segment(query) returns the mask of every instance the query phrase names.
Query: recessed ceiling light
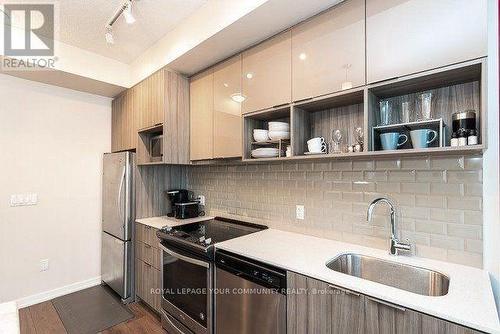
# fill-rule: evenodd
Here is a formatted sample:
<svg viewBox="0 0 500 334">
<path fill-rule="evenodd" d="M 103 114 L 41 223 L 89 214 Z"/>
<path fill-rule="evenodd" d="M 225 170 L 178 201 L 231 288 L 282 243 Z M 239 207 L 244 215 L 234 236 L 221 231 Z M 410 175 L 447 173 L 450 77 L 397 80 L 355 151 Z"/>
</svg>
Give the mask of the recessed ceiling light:
<svg viewBox="0 0 500 334">
<path fill-rule="evenodd" d="M 230 86 L 226 83 L 223 83 L 223 86 L 227 88 L 228 87 Z"/>
<path fill-rule="evenodd" d="M 231 98 L 234 102 L 241 103 L 244 101 L 245 101 L 246 97 L 242 94 L 240 93 L 236 93 L 231 95 Z"/>
<path fill-rule="evenodd" d="M 136 20 L 132 13 L 132 1 L 127 1 L 129 2 L 125 5 L 126 7 L 123 12 L 124 18 L 127 24 L 133 24 Z"/>
<path fill-rule="evenodd" d="M 299 55 L 299 59 L 301 60 L 305 60 L 307 57 L 308 56 L 304 53 L 300 53 Z"/>
<path fill-rule="evenodd" d="M 246 76 L 248 79 L 252 79 L 253 78 L 253 74 L 251 73 L 247 73 Z"/>
</svg>

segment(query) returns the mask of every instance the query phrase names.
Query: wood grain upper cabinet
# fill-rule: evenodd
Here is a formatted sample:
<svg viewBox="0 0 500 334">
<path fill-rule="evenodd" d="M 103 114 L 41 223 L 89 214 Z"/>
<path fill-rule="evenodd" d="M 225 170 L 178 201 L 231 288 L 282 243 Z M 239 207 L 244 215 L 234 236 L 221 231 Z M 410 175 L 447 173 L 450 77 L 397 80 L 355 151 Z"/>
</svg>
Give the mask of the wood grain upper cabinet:
<svg viewBox="0 0 500 334">
<path fill-rule="evenodd" d="M 294 101 L 331 93 L 352 87 L 365 85 L 365 0 L 350 0 L 342 3 L 302 24 L 292 29 L 292 97 Z"/>
<path fill-rule="evenodd" d="M 214 105 L 213 74 L 213 70 L 210 69 L 196 76 L 191 78 L 190 83 L 190 160 L 197 160 L 211 159 L 213 156 L 213 109 Z"/>
<path fill-rule="evenodd" d="M 237 99 L 242 97 L 241 88 L 241 55 L 238 55 L 220 64 L 214 68 L 213 79 L 214 105 L 213 150 L 214 158 L 221 158 L 240 157 L 242 154 L 242 130 L 241 103 Z"/>
<path fill-rule="evenodd" d="M 112 151 L 114 152 L 128 150 L 134 150 L 137 146 L 137 122 L 136 115 L 134 111 L 134 97 L 131 91 L 127 90 L 114 99 L 112 103 Z"/>
<path fill-rule="evenodd" d="M 163 69 L 156 72 L 146 79 L 148 83 L 148 101 L 147 108 L 151 115 L 150 120 L 150 124 L 147 124 L 147 126 L 152 126 L 160 124 L 164 122 L 165 112 L 164 114 L 165 106 L 165 91 L 169 72 Z"/>
<path fill-rule="evenodd" d="M 163 121 L 163 162 L 173 164 L 188 164 L 190 159 L 189 152 L 189 144 L 190 140 L 189 131 L 190 123 L 189 100 L 189 80 L 185 77 L 177 73 L 168 70 L 164 70 L 162 79 L 159 85 L 164 91 L 163 95 L 165 99 L 161 103 L 163 106 L 161 120 L 159 115 L 157 115 L 156 121 Z M 159 106 L 160 102 L 155 103 Z"/>
<path fill-rule="evenodd" d="M 287 31 L 276 36 L 244 52 L 242 56 L 242 90 L 243 94 L 246 98 L 242 105 L 242 112 L 245 113 L 291 102 L 291 31 Z"/>
<path fill-rule="evenodd" d="M 135 106 L 137 114 L 138 124 L 138 129 L 141 129 L 151 127 L 163 123 L 164 119 L 165 99 L 165 81 L 164 74 L 165 70 L 162 69 L 156 72 L 133 87 L 132 89 L 135 99 Z"/>
<path fill-rule="evenodd" d="M 487 0 L 374 0 L 366 1 L 367 24 L 366 28 L 367 48 L 367 81 L 371 83 L 439 67 L 476 58 L 487 55 Z"/>
</svg>

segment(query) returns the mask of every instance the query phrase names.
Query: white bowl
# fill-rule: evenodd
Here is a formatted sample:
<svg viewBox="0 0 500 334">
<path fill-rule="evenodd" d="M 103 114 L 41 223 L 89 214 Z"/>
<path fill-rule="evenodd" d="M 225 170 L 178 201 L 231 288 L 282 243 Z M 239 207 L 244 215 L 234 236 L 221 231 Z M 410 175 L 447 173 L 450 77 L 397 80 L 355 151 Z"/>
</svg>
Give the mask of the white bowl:
<svg viewBox="0 0 500 334">
<path fill-rule="evenodd" d="M 269 140 L 268 134 L 268 130 L 258 129 L 254 129 L 253 132 L 253 136 L 255 141 L 258 142 L 264 142 Z"/>
<path fill-rule="evenodd" d="M 269 131 L 268 135 L 271 140 L 277 140 L 290 139 L 290 132 L 288 131 Z"/>
<path fill-rule="evenodd" d="M 270 131 L 289 131 L 290 127 L 289 123 L 283 122 L 269 122 L 268 125 Z"/>
</svg>

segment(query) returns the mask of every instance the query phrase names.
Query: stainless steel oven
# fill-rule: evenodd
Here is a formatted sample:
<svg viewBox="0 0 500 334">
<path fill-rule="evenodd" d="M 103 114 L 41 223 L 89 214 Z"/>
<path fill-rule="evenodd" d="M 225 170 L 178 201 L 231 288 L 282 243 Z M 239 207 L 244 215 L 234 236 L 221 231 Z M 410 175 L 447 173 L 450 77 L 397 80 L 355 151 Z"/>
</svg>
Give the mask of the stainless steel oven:
<svg viewBox="0 0 500 334">
<path fill-rule="evenodd" d="M 161 275 L 162 285 L 162 326 L 166 329 L 169 334 L 212 334 L 212 313 L 213 305 L 212 296 L 213 262 L 203 258 L 181 248 L 168 244 L 161 243 L 160 246 L 162 250 L 162 257 L 161 261 L 162 269 Z"/>
</svg>

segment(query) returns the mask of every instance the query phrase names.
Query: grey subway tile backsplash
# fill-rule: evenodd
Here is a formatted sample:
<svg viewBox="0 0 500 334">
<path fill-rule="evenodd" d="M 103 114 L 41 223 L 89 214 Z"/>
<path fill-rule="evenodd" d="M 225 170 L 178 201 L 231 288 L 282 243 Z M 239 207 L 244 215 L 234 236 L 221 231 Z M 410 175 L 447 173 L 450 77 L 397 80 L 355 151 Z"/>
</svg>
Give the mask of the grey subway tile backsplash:
<svg viewBox="0 0 500 334">
<path fill-rule="evenodd" d="M 414 253 L 420 256 L 480 267 L 482 259 L 482 156 L 465 157 L 460 155 L 450 155 L 441 157 L 425 156 L 346 161 L 291 162 L 244 164 L 228 164 L 224 166 L 187 166 L 187 188 L 197 193 L 207 195 L 205 211 L 209 214 L 217 214 L 238 217 L 244 220 L 264 223 L 271 227 L 385 249 L 389 235 L 388 209 L 382 207 L 377 208 L 372 224 L 366 223 L 366 212 L 369 202 L 379 196 L 389 197 L 397 203 L 400 237 L 407 237 L 415 243 Z M 295 205 L 305 205 L 305 220 L 296 220 L 295 214 Z"/>
</svg>

